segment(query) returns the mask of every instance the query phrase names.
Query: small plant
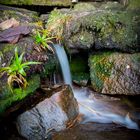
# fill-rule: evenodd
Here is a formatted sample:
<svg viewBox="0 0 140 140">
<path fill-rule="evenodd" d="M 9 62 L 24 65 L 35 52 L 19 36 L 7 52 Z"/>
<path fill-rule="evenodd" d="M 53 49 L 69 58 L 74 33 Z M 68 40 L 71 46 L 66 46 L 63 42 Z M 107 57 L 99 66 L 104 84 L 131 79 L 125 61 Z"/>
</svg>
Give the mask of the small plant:
<svg viewBox="0 0 140 140">
<path fill-rule="evenodd" d="M 41 30 L 43 31 L 36 31 L 35 41 L 37 45 L 38 43 L 39 47 L 36 48 L 39 52 L 43 49 L 44 50 L 48 49 L 49 50 L 52 52 L 54 52 L 52 48 L 49 44 L 54 44 L 52 43 L 54 42 L 50 41 L 56 37 L 51 37 L 49 31 L 45 30 Z"/>
<path fill-rule="evenodd" d="M 17 48 L 16 46 L 15 51 L 15 55 L 13 60 L 12 61 L 11 65 L 6 67 L 0 68 L 0 73 L 1 73 L 0 77 L 1 76 L 6 73 L 7 73 L 8 77 L 8 78 L 7 82 L 11 90 L 12 90 L 13 82 L 16 82 L 17 83 L 19 87 L 24 88 L 27 86 L 27 80 L 25 78 L 26 75 L 25 68 L 29 68 L 29 65 L 36 64 L 41 64 L 41 62 L 24 62 L 24 63 L 22 62 L 23 60 L 24 51 L 19 57 Z"/>
</svg>

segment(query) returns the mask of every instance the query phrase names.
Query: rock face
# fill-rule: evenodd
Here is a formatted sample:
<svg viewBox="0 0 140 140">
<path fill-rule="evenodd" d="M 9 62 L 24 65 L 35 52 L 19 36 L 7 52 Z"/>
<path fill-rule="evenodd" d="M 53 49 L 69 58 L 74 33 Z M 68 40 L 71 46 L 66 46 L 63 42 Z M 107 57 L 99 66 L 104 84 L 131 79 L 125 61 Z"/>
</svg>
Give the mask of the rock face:
<svg viewBox="0 0 140 140">
<path fill-rule="evenodd" d="M 67 6 L 71 5 L 71 0 L 13 0 L 15 1 L 7 0 L 1 0 L 0 3 L 3 4 L 18 5 L 38 5 L 53 6 L 57 6 L 55 5 L 60 6 Z"/>
<path fill-rule="evenodd" d="M 20 115 L 17 119 L 17 127 L 20 134 L 29 140 L 43 140 L 49 136 L 52 132 L 62 130 L 66 128 L 68 122 L 72 121 L 78 114 L 78 105 L 73 95 L 71 88 L 67 86 L 65 86 L 59 90 L 55 93 L 49 98 L 46 99 L 38 104 L 30 110 L 27 111 Z"/>
<path fill-rule="evenodd" d="M 140 94 L 140 53 L 131 54 L 119 53 L 112 53 L 109 52 L 105 53 L 101 53 L 93 55 L 89 58 L 90 74 L 92 86 L 96 91 L 107 94 L 119 94 L 132 95 L 136 95 Z"/>
<path fill-rule="evenodd" d="M 29 94 L 34 92 L 40 85 L 40 77 L 44 78 L 45 79 L 50 73 L 50 76 L 53 72 L 55 68 L 57 62 L 54 54 L 48 51 L 44 51 L 38 52 L 36 48 L 34 47 L 37 47 L 37 43 L 36 43 L 34 30 L 42 28 L 38 25 L 39 19 L 39 17 L 38 17 L 36 12 L 34 12 L 27 10 L 23 9 L 4 6 L 0 5 L 0 23 L 8 20 L 9 19 L 13 18 L 20 24 L 16 27 L 10 27 L 6 30 L 0 31 L 0 40 L 3 42 L 0 42 L 0 68 L 3 67 L 9 66 L 11 63 L 11 61 L 15 54 L 14 53 L 15 48 L 17 47 L 19 56 L 20 55 L 24 52 L 23 58 L 23 62 L 30 61 L 42 62 L 42 64 L 40 65 L 33 65 L 29 68 L 31 69 L 26 69 L 26 73 L 27 75 L 26 77 L 29 84 L 33 82 L 29 82 L 30 80 L 33 75 L 37 75 L 38 79 L 37 81 L 31 80 L 35 82 L 34 87 L 32 87 L 32 84 L 23 91 L 20 89 L 15 89 L 18 91 L 15 91 L 13 95 L 7 83 L 7 75 L 0 76 L 0 114 L 8 107 L 14 103 L 12 102 L 18 101 L 24 98 Z M 10 39 L 9 43 L 6 43 L 8 38 L 8 40 Z M 25 27 L 26 28 L 21 28 L 21 27 Z M 13 44 L 9 44 L 11 43 L 15 43 Z M 30 30 L 25 30 L 28 29 Z M 26 94 L 21 94 L 24 93 Z"/>
<path fill-rule="evenodd" d="M 21 23 L 25 25 L 25 24 L 37 22 L 39 20 L 37 12 L 31 11 L 25 9 L 19 8 L 10 7 L 2 5 L 0 5 L 0 15 L 1 17 L 0 22 L 4 21 L 11 18 L 11 17 L 15 19 Z"/>
<path fill-rule="evenodd" d="M 60 36 L 60 32 L 63 36 L 63 39 L 65 46 L 69 48 L 71 53 L 72 52 L 78 52 L 81 50 L 87 50 L 91 48 L 97 49 L 97 50 L 106 48 L 107 49 L 115 49 L 123 51 L 130 52 L 138 51 L 140 50 L 139 46 L 140 42 L 139 33 L 140 33 L 139 22 L 140 17 L 139 14 L 139 9 L 131 10 L 132 9 L 127 10 L 126 8 L 119 4 L 113 4 L 113 2 L 109 2 L 107 3 L 98 5 L 94 3 L 80 3 L 77 5 L 75 5 L 74 9 L 70 10 L 62 9 L 53 11 L 50 16 L 48 21 L 49 21 L 46 27 L 49 29 L 51 29 L 52 33 Z M 118 8 L 113 8 L 116 6 Z M 58 16 L 55 15 L 59 15 L 59 20 L 58 17 Z"/>
</svg>

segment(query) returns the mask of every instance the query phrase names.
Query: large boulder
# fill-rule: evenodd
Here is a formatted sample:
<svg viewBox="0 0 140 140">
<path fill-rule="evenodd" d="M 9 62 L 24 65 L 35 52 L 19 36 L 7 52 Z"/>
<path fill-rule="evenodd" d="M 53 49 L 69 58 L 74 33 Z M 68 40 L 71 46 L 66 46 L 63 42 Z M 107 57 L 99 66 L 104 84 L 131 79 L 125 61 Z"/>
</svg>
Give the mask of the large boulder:
<svg viewBox="0 0 140 140">
<path fill-rule="evenodd" d="M 97 6 L 96 4 L 80 3 L 73 8 L 72 10 L 66 9 L 57 10 L 53 11 L 52 12 L 49 17 L 47 25 L 46 24 L 47 29 L 51 30 L 53 34 L 59 37 L 61 36 L 63 42 L 67 48 L 69 48 L 70 52 L 78 52 L 81 50 L 87 50 L 93 47 L 96 49 L 105 49 L 103 48 L 111 49 L 115 49 L 128 52 L 136 51 L 140 50 L 139 46 L 140 42 L 139 33 L 140 33 L 139 22 L 140 17 L 139 14 L 139 9 L 134 10 L 128 9 L 130 10 L 126 10 L 126 8 L 119 4 L 115 7 L 119 7 L 117 8 L 111 8 L 115 6 L 114 5 L 113 3 L 111 7 L 110 1 L 109 3 L 101 4 Z"/>
<path fill-rule="evenodd" d="M 1 0 L 0 2 L 1 4 L 16 5 L 38 5 L 53 6 L 70 6 L 71 4 L 71 0 L 13 0 L 15 1 L 7 0 Z"/>
<path fill-rule="evenodd" d="M 45 100 L 41 102 L 31 109 L 18 116 L 17 121 L 17 127 L 20 134 L 29 140 L 44 140 L 53 132 L 63 130 L 67 127 L 67 124 L 76 118 L 78 114 L 78 105 L 76 100 L 70 87 L 68 86 L 63 86 L 60 88 L 58 88 L 58 90 L 54 92 L 52 96 L 50 98 L 46 98 Z"/>
<path fill-rule="evenodd" d="M 90 73 L 91 81 L 93 89 L 99 92 L 107 94 L 119 94 L 132 95 L 136 95 L 140 94 L 140 53 L 131 54 L 123 53 L 117 53 L 105 52 L 103 53 L 95 54 L 90 57 L 89 60 Z"/>
</svg>

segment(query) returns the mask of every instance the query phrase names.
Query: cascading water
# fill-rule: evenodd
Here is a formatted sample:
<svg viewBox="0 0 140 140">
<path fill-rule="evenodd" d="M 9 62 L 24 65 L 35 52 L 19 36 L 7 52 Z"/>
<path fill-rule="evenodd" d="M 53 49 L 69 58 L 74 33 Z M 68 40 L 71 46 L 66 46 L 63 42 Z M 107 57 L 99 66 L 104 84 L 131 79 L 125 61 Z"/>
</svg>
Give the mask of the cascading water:
<svg viewBox="0 0 140 140">
<path fill-rule="evenodd" d="M 70 70 L 67 56 L 64 49 L 61 45 L 57 44 L 54 45 L 54 46 L 62 71 L 63 77 L 65 84 L 69 84 L 73 89 L 74 95 L 77 100 L 78 101 L 80 114 L 84 115 L 83 116 L 81 123 L 91 122 L 106 123 L 114 123 L 119 124 L 131 129 L 139 129 L 138 125 L 133 121 L 131 120 L 128 112 L 131 110 L 126 110 L 120 107 L 119 105 L 120 101 L 117 101 L 117 104 L 115 97 L 114 99 L 110 101 L 110 98 L 106 96 L 104 99 L 103 96 L 95 96 L 92 91 L 87 89 L 88 88 L 74 89 L 76 88 L 72 87 L 72 83 Z"/>
<path fill-rule="evenodd" d="M 67 84 L 71 86 L 72 86 L 72 82 L 70 70 L 68 59 L 65 51 L 63 47 L 58 44 L 54 44 L 54 48 L 56 52 L 58 58 L 61 68 L 63 77 L 65 84 Z"/>
</svg>

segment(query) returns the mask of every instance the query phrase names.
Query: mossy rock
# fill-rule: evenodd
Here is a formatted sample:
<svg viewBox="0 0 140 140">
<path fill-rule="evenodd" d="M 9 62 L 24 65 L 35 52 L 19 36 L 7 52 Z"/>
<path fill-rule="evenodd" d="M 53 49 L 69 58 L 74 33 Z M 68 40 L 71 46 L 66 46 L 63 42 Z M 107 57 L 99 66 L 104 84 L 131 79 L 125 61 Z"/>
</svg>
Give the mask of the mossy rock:
<svg viewBox="0 0 140 140">
<path fill-rule="evenodd" d="M 140 9 L 140 0 L 129 0 L 129 3 L 127 7 L 128 10 L 136 10 Z"/>
<path fill-rule="evenodd" d="M 30 78 L 28 82 L 28 86 L 24 89 L 17 88 L 12 91 L 9 89 L 8 85 L 5 85 L 5 87 L 0 87 L 2 88 L 1 90 L 3 91 L 0 91 L 0 114 L 1 116 L 3 112 L 4 114 L 4 111 L 14 103 L 17 102 L 21 101 L 23 99 L 29 95 L 34 93 L 35 90 L 40 87 L 40 77 L 41 76 L 38 75 L 34 76 L 30 77 Z"/>
<path fill-rule="evenodd" d="M 85 11 L 85 7 L 86 9 L 87 10 L 89 11 L 96 10 L 96 6 L 95 8 L 94 3 L 86 3 L 82 2 L 81 4 L 80 2 L 74 6 L 74 10 L 77 11 L 82 11 L 80 12 Z"/>
<path fill-rule="evenodd" d="M 103 4 L 99 7 L 102 9 L 111 10 L 121 10 L 126 9 L 124 8 L 126 7 L 121 4 L 117 2 L 107 2 Z"/>
<path fill-rule="evenodd" d="M 140 67 L 140 53 L 131 54 L 123 53 L 104 52 L 104 53 L 95 54 L 90 56 L 89 61 L 90 73 L 91 81 L 93 89 L 99 92 L 107 94 L 119 94 L 132 95 L 136 95 L 140 94 L 140 83 L 139 81 L 140 75 L 139 71 Z"/>
<path fill-rule="evenodd" d="M 14 5 L 37 5 L 52 6 L 70 6 L 72 4 L 71 1 L 72 0 L 54 0 L 56 1 L 52 0 L 11 0 L 13 1 L 9 0 L 1 0 L 0 2 L 1 4 Z"/>
<path fill-rule="evenodd" d="M 116 49 L 125 52 L 136 52 L 140 50 L 139 46 L 140 42 L 140 29 L 139 24 L 140 20 L 140 16 L 139 14 L 140 10 L 129 10 L 121 9 L 123 10 L 117 9 L 102 9 L 101 5 L 97 10 L 93 10 L 89 11 L 86 7 L 81 11 L 80 9 L 79 11 L 74 9 L 70 10 L 56 10 L 51 13 L 49 17 L 49 21 L 46 26 L 47 27 L 52 30 L 52 34 L 56 35 L 61 36 L 62 44 L 63 42 L 66 47 L 68 47 L 71 52 L 73 52 L 74 48 L 76 53 L 78 49 L 82 50 L 83 49 L 89 49 L 95 46 L 95 49 L 101 49 L 105 48 L 110 49 Z M 58 17 L 62 17 L 62 20 L 58 20 Z"/>
<path fill-rule="evenodd" d="M 38 13 L 33 11 L 25 10 L 27 9 L 18 8 L 10 7 L 2 5 L 0 5 L 0 10 L 1 8 L 0 13 L 0 18 L 1 16 L 0 21 L 0 22 L 4 21 L 8 19 L 13 18 L 20 22 L 20 24 L 25 24 L 23 25 L 28 24 L 37 23 L 39 20 Z"/>
</svg>

